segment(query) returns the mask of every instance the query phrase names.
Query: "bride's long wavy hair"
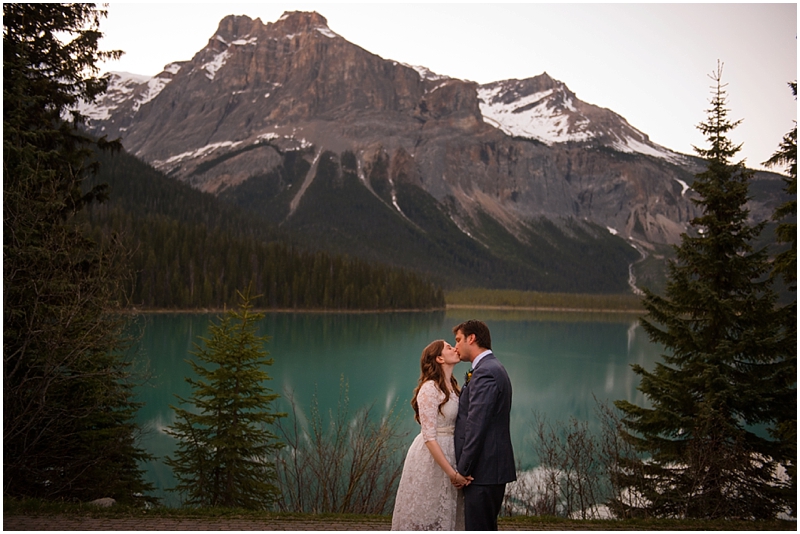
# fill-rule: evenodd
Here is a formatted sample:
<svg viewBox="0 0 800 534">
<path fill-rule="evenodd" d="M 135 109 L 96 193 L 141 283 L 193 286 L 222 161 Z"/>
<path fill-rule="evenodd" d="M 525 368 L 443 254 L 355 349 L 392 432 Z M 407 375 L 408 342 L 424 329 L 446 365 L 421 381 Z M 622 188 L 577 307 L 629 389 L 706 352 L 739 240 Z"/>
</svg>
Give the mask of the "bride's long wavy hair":
<svg viewBox="0 0 800 534">
<path fill-rule="evenodd" d="M 421 386 L 428 380 L 432 380 L 445 397 L 438 407 L 439 413 L 442 413 L 442 407 L 447 401 L 449 397 L 449 389 L 441 366 L 435 359 L 442 354 L 445 342 L 442 340 L 436 340 L 431 343 L 423 350 L 420 361 L 421 373 L 411 401 L 411 405 L 415 413 L 415 420 L 420 424 L 417 396 Z M 460 390 L 456 378 L 451 375 L 451 387 L 455 391 L 456 395 L 460 396 Z"/>
</svg>

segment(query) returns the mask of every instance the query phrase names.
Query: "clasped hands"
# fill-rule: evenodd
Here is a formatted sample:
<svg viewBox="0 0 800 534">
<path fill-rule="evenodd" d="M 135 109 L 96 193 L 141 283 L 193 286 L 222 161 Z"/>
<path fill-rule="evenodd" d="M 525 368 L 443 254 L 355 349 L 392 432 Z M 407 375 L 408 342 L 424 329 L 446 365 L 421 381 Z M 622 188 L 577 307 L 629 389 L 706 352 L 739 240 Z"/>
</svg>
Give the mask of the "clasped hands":
<svg viewBox="0 0 800 534">
<path fill-rule="evenodd" d="M 451 482 L 455 488 L 460 489 L 468 485 L 472 482 L 473 478 L 472 476 L 465 477 L 456 471 L 454 473 L 450 478 Z"/>
</svg>

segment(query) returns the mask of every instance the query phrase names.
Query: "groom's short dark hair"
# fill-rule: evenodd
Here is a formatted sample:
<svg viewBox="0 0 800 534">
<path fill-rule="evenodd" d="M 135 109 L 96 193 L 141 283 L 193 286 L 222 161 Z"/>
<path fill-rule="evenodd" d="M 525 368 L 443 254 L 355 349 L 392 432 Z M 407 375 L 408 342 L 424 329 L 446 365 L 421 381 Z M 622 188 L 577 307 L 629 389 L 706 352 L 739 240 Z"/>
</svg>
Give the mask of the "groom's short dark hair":
<svg viewBox="0 0 800 534">
<path fill-rule="evenodd" d="M 454 327 L 453 332 L 455 335 L 460 330 L 466 338 L 467 336 L 475 334 L 476 344 L 482 348 L 491 350 L 491 335 L 488 327 L 484 322 L 476 320 L 468 320 Z"/>
</svg>

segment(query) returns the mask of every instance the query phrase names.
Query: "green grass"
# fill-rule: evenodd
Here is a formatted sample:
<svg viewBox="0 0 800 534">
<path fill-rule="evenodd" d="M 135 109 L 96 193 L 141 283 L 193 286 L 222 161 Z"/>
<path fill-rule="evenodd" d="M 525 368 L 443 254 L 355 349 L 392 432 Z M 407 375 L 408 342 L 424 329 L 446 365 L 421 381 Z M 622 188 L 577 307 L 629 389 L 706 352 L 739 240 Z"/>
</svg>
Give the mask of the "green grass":
<svg viewBox="0 0 800 534">
<path fill-rule="evenodd" d="M 634 295 L 618 294 L 594 294 L 548 293 L 513 290 L 496 290 L 477 288 L 448 291 L 444 295 L 448 306 L 491 307 L 530 308 L 562 310 L 598 311 L 644 312 L 640 297 Z"/>
<path fill-rule="evenodd" d="M 320 523 L 320 530 L 326 530 L 325 526 L 331 522 L 390 521 L 390 516 L 343 514 L 307 514 L 257 511 L 225 508 L 175 508 L 157 507 L 146 510 L 140 507 L 117 505 L 110 508 L 99 508 L 94 505 L 32 500 L 20 500 L 4 498 L 4 516 L 73 516 L 99 518 L 121 519 L 139 517 L 222 520 L 229 518 L 260 520 L 279 519 Z M 662 519 L 600 520 L 575 520 L 543 516 L 500 517 L 500 524 L 528 530 L 736 530 L 797 530 L 797 522 L 780 520 L 767 521 Z"/>
<path fill-rule="evenodd" d="M 766 521 L 720 520 L 669 519 L 579 520 L 541 516 L 518 516 L 507 518 L 500 518 L 500 522 L 517 527 L 525 526 L 527 530 L 667 530 L 673 531 L 690 530 L 741 530 L 745 531 L 762 530 L 797 530 L 797 522 L 780 520 Z"/>
<path fill-rule="evenodd" d="M 208 508 L 188 507 L 174 508 L 159 506 L 146 509 L 141 506 L 118 504 L 105 508 L 86 503 L 76 503 L 57 501 L 45 501 L 34 499 L 19 499 L 4 498 L 4 516 L 52 516 L 61 515 L 106 518 L 124 518 L 148 516 L 148 517 L 210 519 L 238 518 L 259 519 L 275 518 L 288 519 L 305 519 L 322 521 L 333 519 L 340 521 L 383 520 L 389 516 L 350 514 L 311 514 L 287 512 L 262 511 L 233 508 Z"/>
</svg>

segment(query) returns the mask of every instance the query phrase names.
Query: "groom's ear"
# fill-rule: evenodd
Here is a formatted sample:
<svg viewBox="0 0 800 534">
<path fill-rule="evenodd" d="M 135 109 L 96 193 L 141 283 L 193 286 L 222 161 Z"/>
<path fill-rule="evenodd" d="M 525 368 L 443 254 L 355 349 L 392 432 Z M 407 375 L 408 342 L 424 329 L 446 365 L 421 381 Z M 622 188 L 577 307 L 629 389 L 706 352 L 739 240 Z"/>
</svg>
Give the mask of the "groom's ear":
<svg viewBox="0 0 800 534">
<path fill-rule="evenodd" d="M 470 334 L 467 338 L 468 345 L 469 344 L 475 344 L 476 340 L 476 335 L 474 334 Z"/>
</svg>

